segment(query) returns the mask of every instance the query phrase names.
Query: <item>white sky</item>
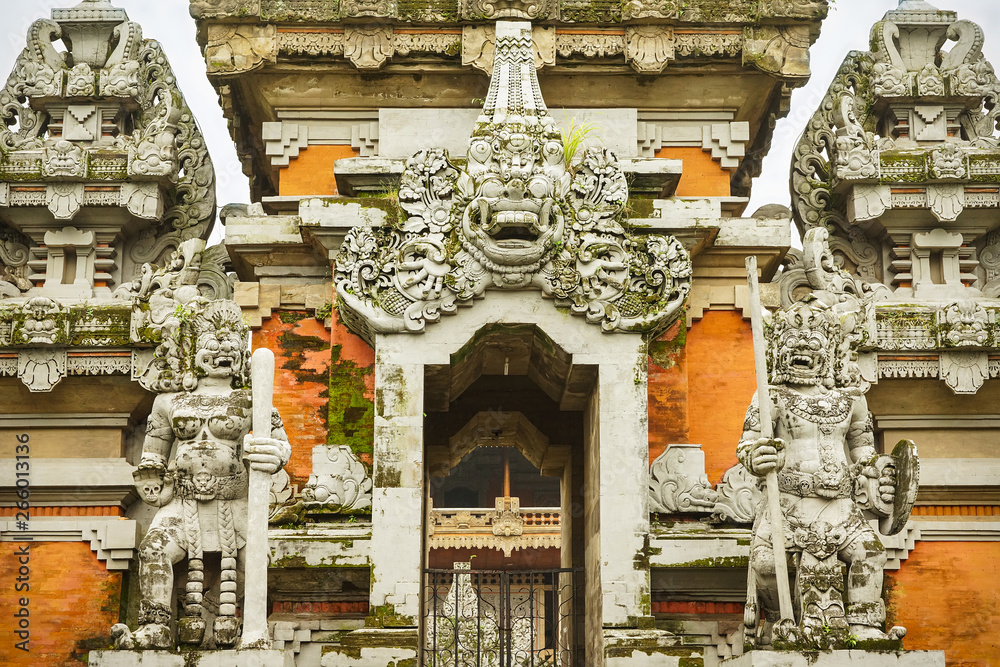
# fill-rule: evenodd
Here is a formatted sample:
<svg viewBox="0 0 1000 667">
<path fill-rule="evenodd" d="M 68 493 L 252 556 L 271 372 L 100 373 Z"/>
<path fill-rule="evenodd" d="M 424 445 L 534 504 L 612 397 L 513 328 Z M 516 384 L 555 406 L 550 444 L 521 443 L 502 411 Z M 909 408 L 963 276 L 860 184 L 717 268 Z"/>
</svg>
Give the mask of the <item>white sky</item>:
<svg viewBox="0 0 1000 667">
<path fill-rule="evenodd" d="M 204 74 L 205 66 L 196 42 L 194 21 L 189 17 L 187 0 L 117 0 L 114 4 L 127 10 L 130 19 L 142 25 L 145 38 L 157 39 L 162 43 L 185 96 L 206 136 L 217 173 L 219 204 L 250 201 L 248 183 L 243 175 L 214 91 Z M 868 49 L 869 28 L 887 11 L 897 6 L 897 0 L 831 0 L 830 16 L 824 23 L 821 36 L 811 51 L 812 75 L 809 85 L 794 92 L 789 116 L 778 122 L 771 150 L 764 163 L 764 173 L 755 181 L 753 196 L 747 214 L 768 203 L 789 204 L 788 173 L 794 143 L 822 98 L 847 51 Z M 35 19 L 49 16 L 52 7 L 64 7 L 76 4 L 73 0 L 3 0 L 4 31 L 0 44 L 0 71 L 9 71 L 24 45 L 28 28 Z M 984 50 L 987 59 L 1000 69 L 1000 0 L 940 0 L 934 4 L 942 9 L 957 11 L 960 19 L 972 20 L 983 27 L 986 39 Z"/>
</svg>

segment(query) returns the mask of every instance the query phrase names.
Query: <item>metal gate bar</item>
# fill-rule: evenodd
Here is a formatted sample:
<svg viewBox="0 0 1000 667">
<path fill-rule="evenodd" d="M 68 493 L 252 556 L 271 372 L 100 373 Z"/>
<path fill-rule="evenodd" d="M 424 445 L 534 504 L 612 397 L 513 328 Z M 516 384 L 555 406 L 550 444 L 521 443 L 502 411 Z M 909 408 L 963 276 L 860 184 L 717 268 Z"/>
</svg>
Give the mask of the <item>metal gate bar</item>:
<svg viewBox="0 0 1000 667">
<path fill-rule="evenodd" d="M 583 620 L 578 618 L 583 582 L 582 569 L 513 570 L 472 570 L 468 566 L 452 569 L 425 569 L 423 619 L 420 664 L 424 667 L 583 667 L 582 635 L 577 630 Z"/>
</svg>

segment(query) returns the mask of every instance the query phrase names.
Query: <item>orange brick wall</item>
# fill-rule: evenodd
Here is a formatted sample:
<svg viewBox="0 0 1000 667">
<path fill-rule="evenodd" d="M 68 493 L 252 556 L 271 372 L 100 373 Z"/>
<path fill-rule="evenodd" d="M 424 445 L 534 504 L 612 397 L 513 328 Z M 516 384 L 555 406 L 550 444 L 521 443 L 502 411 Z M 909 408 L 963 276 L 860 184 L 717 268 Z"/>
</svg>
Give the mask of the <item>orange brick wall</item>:
<svg viewBox="0 0 1000 667">
<path fill-rule="evenodd" d="M 291 458 L 286 468 L 293 482 L 303 486 L 312 470 L 312 447 L 327 443 L 327 424 L 328 384 L 330 364 L 330 332 L 312 314 L 302 311 L 275 311 L 271 318 L 263 321 L 262 327 L 253 333 L 253 348 L 266 347 L 275 352 L 275 367 L 274 404 L 281 414 L 292 448 Z"/>
<path fill-rule="evenodd" d="M 745 412 L 755 389 L 751 326 L 738 311 L 707 311 L 687 332 L 684 348 L 677 347 L 668 354 L 657 354 L 649 361 L 649 419 L 650 461 L 655 460 L 671 443 L 690 443 L 701 444 L 706 457 L 706 470 L 711 484 L 720 481 L 725 471 L 736 463 L 736 447 L 741 435 Z M 660 339 L 678 338 L 679 333 L 672 329 Z"/>
<path fill-rule="evenodd" d="M 683 160 L 683 172 L 675 194 L 679 196 L 730 196 L 731 192 L 730 179 L 731 173 L 722 168 L 720 164 L 712 158 L 711 153 L 705 151 L 699 147 L 665 147 L 655 152 L 655 157 L 662 158 L 679 159 Z"/>
<path fill-rule="evenodd" d="M 996 586 L 1000 578 L 1000 542 L 932 542 L 920 541 L 899 570 L 887 573 L 890 621 L 908 628 L 903 647 L 910 650 L 945 650 L 947 667 L 995 667 L 1000 664 L 1000 589 Z"/>
<path fill-rule="evenodd" d="M 314 195 L 318 196 L 338 194 L 334 174 L 334 162 L 339 159 L 357 157 L 360 152 L 347 145 L 313 145 L 301 151 L 297 157 L 291 160 L 289 165 L 281 169 L 279 176 L 279 196 Z"/>
<path fill-rule="evenodd" d="M 14 592 L 19 566 L 16 552 L 23 543 L 4 542 L 0 544 L 0 664 L 15 666 L 63 665 L 77 667 L 86 663 L 85 656 L 90 650 L 110 647 L 110 627 L 118 622 L 122 588 L 122 573 L 108 572 L 87 544 L 78 542 L 45 542 L 31 543 L 29 555 L 29 592 Z M 28 597 L 30 626 L 29 654 L 14 648 L 17 638 L 13 633 L 17 628 L 13 614 L 18 611 L 18 599 L 22 596 Z"/>
</svg>

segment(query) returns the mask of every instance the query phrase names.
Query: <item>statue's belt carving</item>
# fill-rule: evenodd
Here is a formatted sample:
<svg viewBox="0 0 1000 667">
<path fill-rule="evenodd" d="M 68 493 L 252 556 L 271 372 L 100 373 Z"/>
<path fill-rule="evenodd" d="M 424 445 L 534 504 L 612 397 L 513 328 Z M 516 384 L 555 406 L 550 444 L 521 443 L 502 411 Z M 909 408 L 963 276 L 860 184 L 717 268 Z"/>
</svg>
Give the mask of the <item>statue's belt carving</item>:
<svg viewBox="0 0 1000 667">
<path fill-rule="evenodd" d="M 780 470 L 778 474 L 778 485 L 780 491 L 793 494 L 800 497 L 851 498 L 853 494 L 853 481 L 847 476 L 840 476 L 836 479 L 832 479 L 825 473 L 806 473 L 789 470 Z"/>
<path fill-rule="evenodd" d="M 220 500 L 230 500 L 247 497 L 248 479 L 246 469 L 234 474 L 222 476 L 205 472 L 201 472 L 194 475 L 183 473 L 177 473 L 176 482 L 176 495 L 180 498 L 191 498 L 199 501 Z"/>
</svg>

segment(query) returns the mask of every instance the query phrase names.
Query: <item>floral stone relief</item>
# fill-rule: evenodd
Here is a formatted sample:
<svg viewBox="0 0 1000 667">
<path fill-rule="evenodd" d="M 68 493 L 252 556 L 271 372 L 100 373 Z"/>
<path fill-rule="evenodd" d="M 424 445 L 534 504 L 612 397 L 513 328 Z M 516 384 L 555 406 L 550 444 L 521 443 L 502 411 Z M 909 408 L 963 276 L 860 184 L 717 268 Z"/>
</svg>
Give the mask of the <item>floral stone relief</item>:
<svg viewBox="0 0 1000 667">
<path fill-rule="evenodd" d="M 495 289 L 537 289 L 563 307 L 610 331 L 651 331 L 667 326 L 678 314 L 690 287 L 691 261 L 681 244 L 672 237 L 632 234 L 623 226 L 629 186 L 614 154 L 606 149 L 589 149 L 581 155 L 568 155 L 563 139 L 541 96 L 535 71 L 530 22 L 498 21 L 493 74 L 489 92 L 469 145 L 465 166 L 454 164 L 444 149 L 426 149 L 408 160 L 400 182 L 399 203 L 404 215 L 397 225 L 381 228 L 358 225 L 348 234 L 336 262 L 336 284 L 342 316 L 352 328 L 370 339 L 376 333 L 422 331 L 428 322 L 433 322 Z"/>
</svg>

